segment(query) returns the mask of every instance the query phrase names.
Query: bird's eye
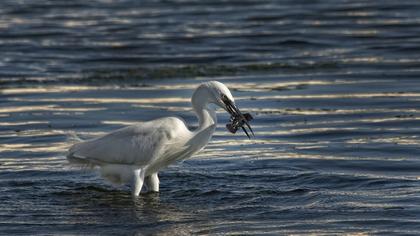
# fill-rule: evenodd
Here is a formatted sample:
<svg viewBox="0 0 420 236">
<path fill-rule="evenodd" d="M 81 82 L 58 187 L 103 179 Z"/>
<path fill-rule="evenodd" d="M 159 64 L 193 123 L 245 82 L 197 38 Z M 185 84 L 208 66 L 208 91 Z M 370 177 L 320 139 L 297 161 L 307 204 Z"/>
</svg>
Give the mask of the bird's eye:
<svg viewBox="0 0 420 236">
<path fill-rule="evenodd" d="M 225 94 L 221 94 L 221 99 L 224 101 L 228 100 L 228 98 Z"/>
</svg>

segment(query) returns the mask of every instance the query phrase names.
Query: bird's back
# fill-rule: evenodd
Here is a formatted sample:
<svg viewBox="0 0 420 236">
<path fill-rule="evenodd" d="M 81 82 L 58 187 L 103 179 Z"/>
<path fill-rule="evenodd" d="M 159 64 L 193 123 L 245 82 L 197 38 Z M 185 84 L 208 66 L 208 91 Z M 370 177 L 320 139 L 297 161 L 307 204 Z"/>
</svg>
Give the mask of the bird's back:
<svg viewBox="0 0 420 236">
<path fill-rule="evenodd" d="M 111 164 L 123 164 L 130 165 L 145 166 L 149 164 L 154 160 L 164 155 L 167 149 L 173 148 L 182 145 L 190 132 L 183 121 L 175 117 L 167 117 L 122 128 L 113 132 L 98 138 L 75 144 L 70 149 L 67 157 L 69 161 L 75 163 L 79 162 L 83 163 L 96 165 Z"/>
</svg>

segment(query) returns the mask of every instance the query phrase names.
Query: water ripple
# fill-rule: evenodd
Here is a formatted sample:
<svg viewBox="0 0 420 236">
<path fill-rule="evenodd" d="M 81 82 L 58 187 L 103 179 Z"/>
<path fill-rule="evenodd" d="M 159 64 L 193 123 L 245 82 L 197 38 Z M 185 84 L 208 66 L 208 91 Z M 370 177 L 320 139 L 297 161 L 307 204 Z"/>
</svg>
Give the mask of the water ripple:
<svg viewBox="0 0 420 236">
<path fill-rule="evenodd" d="M 419 131 L 420 95 L 418 78 L 419 2 L 414 0 L 369 2 L 344 0 L 315 2 L 301 1 L 203 1 L 187 0 L 135 2 L 131 0 L 111 1 L 15 1 L 7 0 L 0 3 L 0 87 L 0 220 L 3 234 L 137 234 L 141 235 L 244 234 L 334 234 L 417 234 L 420 211 L 418 204 L 420 193 Z M 229 134 L 224 127 L 230 117 L 222 111 L 218 111 L 219 123 L 212 141 L 203 152 L 160 173 L 161 194 L 143 194 L 137 201 L 131 198 L 128 186 L 112 186 L 102 180 L 97 173 L 69 167 L 64 157 L 74 132 L 83 138 L 92 138 L 123 126 L 164 116 L 177 115 L 185 119 L 192 130 L 198 124 L 190 106 L 191 91 L 202 81 L 220 80 L 230 87 L 241 110 L 253 113 L 256 139 L 248 140 L 244 134 Z"/>
</svg>

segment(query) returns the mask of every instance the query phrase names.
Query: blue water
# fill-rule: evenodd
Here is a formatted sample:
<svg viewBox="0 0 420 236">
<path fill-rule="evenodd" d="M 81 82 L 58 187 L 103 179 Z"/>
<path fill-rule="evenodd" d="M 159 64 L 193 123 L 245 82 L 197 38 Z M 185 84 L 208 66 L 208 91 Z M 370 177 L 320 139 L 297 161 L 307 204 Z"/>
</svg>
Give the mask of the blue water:
<svg viewBox="0 0 420 236">
<path fill-rule="evenodd" d="M 47 1 L 0 1 L 0 235 L 53 235 L 58 234 L 93 235 L 261 235 L 308 234 L 415 235 L 420 233 L 420 79 L 420 1 L 216 1 L 104 1 Z M 160 194 L 144 194 L 137 200 L 132 199 L 129 188 L 113 186 L 102 180 L 97 173 L 68 166 L 64 155 L 71 142 L 71 134 L 75 133 L 84 138 L 91 138 L 130 124 L 170 115 L 182 116 L 192 128 L 198 125 L 190 104 L 191 94 L 198 83 L 218 79 L 230 87 L 241 110 L 252 113 L 256 139 L 248 140 L 243 133 L 231 134 L 224 127 L 230 117 L 221 110 L 218 114 L 220 123 L 212 140 L 205 150 L 190 159 L 172 166 L 160 173 L 161 189 Z"/>
</svg>

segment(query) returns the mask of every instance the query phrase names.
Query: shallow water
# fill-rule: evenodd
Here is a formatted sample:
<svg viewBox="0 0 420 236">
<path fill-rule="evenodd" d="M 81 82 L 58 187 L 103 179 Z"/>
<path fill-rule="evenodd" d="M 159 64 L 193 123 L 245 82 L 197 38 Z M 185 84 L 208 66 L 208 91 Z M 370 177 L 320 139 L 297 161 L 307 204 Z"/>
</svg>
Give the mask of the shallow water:
<svg viewBox="0 0 420 236">
<path fill-rule="evenodd" d="M 199 234 L 342 234 L 346 233 L 407 235 L 420 233 L 420 169 L 419 150 L 420 84 L 419 78 L 420 3 L 416 1 L 316 1 L 309 3 L 301 1 L 147 1 L 141 4 L 134 1 L 22 1 L 0 2 L 0 210 L 0 234 L 140 234 L 178 235 Z M 172 115 L 182 116 L 193 129 L 198 124 L 190 106 L 190 97 L 197 84 L 209 80 L 218 80 L 230 86 L 241 110 L 254 114 L 253 127 L 257 138 L 249 141 L 243 133 L 232 135 L 223 127 L 229 116 L 220 111 L 218 128 L 211 142 L 203 152 L 160 173 L 161 189 L 160 194 L 144 194 L 137 200 L 132 199 L 128 188 L 109 185 L 95 173 L 68 167 L 64 156 L 72 133 L 90 138 L 136 122 Z"/>
</svg>

